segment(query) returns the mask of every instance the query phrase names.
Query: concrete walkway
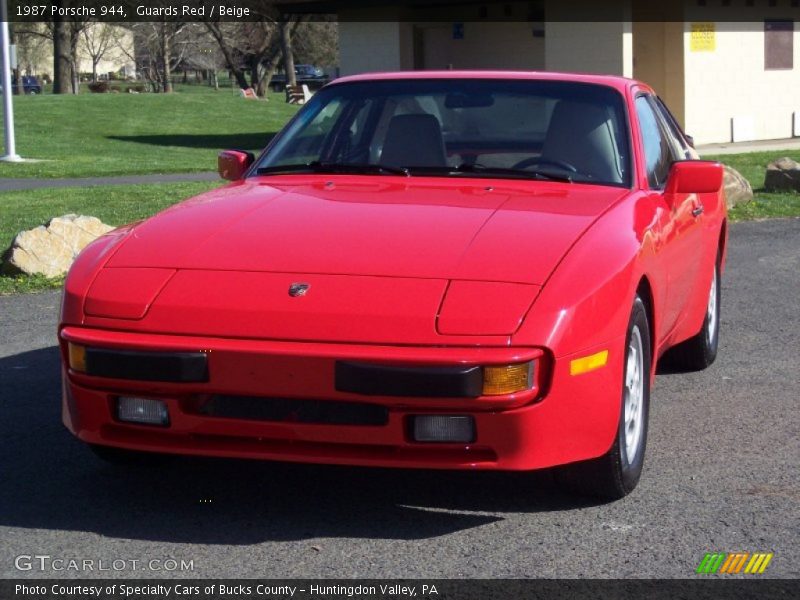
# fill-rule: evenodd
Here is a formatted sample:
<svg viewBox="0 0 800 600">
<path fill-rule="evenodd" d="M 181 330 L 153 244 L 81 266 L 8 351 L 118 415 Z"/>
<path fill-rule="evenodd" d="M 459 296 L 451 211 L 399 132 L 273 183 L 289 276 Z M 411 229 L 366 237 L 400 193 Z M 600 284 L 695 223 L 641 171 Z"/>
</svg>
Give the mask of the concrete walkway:
<svg viewBox="0 0 800 600">
<path fill-rule="evenodd" d="M 118 176 L 87 178 L 52 179 L 42 178 L 0 178 L 0 192 L 8 191 L 50 188 L 85 187 L 98 186 L 186 182 L 205 181 L 221 181 L 217 172 L 204 172 L 200 173 L 182 173 Z"/>
<path fill-rule="evenodd" d="M 787 138 L 789 139 L 765 140 L 731 143 L 726 143 L 699 145 L 695 148 L 701 156 L 706 155 L 717 155 L 772 151 L 779 152 L 785 150 L 800 151 L 800 138 Z"/>
</svg>

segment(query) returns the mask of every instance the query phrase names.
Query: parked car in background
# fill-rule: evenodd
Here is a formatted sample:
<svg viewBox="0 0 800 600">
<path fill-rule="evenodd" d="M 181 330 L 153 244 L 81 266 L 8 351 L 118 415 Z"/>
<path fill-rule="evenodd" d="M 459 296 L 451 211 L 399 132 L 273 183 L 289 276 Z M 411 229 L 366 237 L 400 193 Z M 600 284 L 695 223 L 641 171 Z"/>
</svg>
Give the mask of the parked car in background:
<svg viewBox="0 0 800 600">
<path fill-rule="evenodd" d="M 321 68 L 311 65 L 300 64 L 295 66 L 295 73 L 297 85 L 307 85 L 312 91 L 320 88 L 329 82 L 330 78 L 326 74 Z M 270 88 L 274 91 L 283 91 L 287 84 L 287 79 L 285 73 L 281 72 L 275 74 L 270 83 Z"/>
<path fill-rule="evenodd" d="M 24 93 L 33 95 L 42 93 L 42 86 L 37 77 L 25 75 L 26 76 L 22 76 L 22 85 Z M 12 88 L 17 88 L 17 79 L 13 77 L 12 84 Z"/>
<path fill-rule="evenodd" d="M 63 420 L 69 430 L 105 459 L 123 462 L 150 452 L 386 467 L 522 471 L 553 467 L 566 486 L 606 498 L 620 498 L 635 489 L 644 465 L 651 390 L 659 358 L 668 357 L 678 369 L 701 370 L 713 362 L 718 349 L 721 285 L 727 246 L 727 221 L 720 163 L 698 160 L 685 135 L 650 86 L 627 78 L 576 74 L 434 71 L 361 75 L 339 79 L 316 93 L 256 160 L 250 152 L 226 151 L 219 156 L 219 175 L 233 182 L 99 238 L 80 254 L 66 279 L 58 335 L 63 363 Z"/>
</svg>

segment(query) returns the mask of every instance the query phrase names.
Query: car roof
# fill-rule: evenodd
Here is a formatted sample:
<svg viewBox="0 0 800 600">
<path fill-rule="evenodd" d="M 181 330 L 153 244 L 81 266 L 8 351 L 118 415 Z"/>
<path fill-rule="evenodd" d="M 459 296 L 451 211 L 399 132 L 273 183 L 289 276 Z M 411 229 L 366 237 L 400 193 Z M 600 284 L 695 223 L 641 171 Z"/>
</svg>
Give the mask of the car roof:
<svg viewBox="0 0 800 600">
<path fill-rule="evenodd" d="M 557 81 L 589 83 L 610 86 L 622 92 L 636 84 L 648 87 L 632 79 L 620 76 L 582 73 L 528 71 L 476 70 L 453 70 L 431 71 L 411 71 L 367 73 L 342 77 L 332 83 L 336 84 L 363 81 L 430 79 L 489 79 Z"/>
</svg>

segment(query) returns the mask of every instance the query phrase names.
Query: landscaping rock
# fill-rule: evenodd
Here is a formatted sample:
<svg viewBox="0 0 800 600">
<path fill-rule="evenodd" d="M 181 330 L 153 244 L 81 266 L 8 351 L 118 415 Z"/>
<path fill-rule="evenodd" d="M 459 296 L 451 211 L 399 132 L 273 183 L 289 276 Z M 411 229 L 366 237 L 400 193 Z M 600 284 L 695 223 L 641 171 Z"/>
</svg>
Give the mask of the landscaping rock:
<svg viewBox="0 0 800 600">
<path fill-rule="evenodd" d="M 767 191 L 800 191 L 800 164 L 788 157 L 784 157 L 768 163 L 764 186 Z"/>
<path fill-rule="evenodd" d="M 724 174 L 723 187 L 726 200 L 727 208 L 731 209 L 738 205 L 747 203 L 754 199 L 753 190 L 750 182 L 746 179 L 736 170 L 724 164 Z"/>
<path fill-rule="evenodd" d="M 65 274 L 80 251 L 92 241 L 113 228 L 94 217 L 71 214 L 51 219 L 47 225 L 20 232 L 15 238 L 11 246 L 4 255 L 2 269 L 4 273 L 41 274 L 49 278 L 56 277 Z"/>
</svg>

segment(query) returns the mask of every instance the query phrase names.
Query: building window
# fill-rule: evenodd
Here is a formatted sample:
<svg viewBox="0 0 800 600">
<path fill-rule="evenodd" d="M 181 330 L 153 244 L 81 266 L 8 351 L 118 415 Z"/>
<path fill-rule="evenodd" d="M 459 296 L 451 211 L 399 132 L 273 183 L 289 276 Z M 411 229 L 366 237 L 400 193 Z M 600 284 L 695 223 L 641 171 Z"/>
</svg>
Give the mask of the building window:
<svg viewBox="0 0 800 600">
<path fill-rule="evenodd" d="M 791 20 L 768 20 L 764 22 L 765 38 L 765 70 L 780 69 L 793 69 L 793 54 L 794 22 Z"/>
</svg>

